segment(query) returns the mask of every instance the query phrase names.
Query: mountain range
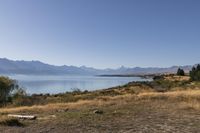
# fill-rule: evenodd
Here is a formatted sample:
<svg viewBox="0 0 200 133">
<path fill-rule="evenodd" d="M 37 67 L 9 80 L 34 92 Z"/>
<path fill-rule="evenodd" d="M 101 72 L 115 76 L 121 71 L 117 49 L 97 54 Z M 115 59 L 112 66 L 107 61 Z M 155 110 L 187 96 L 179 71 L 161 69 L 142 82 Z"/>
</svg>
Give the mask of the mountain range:
<svg viewBox="0 0 200 133">
<path fill-rule="evenodd" d="M 152 67 L 143 68 L 139 67 L 128 68 L 123 66 L 117 69 L 96 69 L 91 67 L 81 66 L 81 67 L 62 65 L 64 66 L 59 66 L 51 65 L 38 61 L 15 61 L 4 58 L 0 58 L 0 74 L 17 74 L 36 75 L 113 75 L 117 74 L 124 75 L 130 74 L 128 75 L 141 74 L 146 74 L 165 73 L 174 73 L 176 72 L 178 68 L 182 68 L 187 72 L 191 71 L 192 65 L 182 66 L 174 66 L 166 68 Z"/>
</svg>

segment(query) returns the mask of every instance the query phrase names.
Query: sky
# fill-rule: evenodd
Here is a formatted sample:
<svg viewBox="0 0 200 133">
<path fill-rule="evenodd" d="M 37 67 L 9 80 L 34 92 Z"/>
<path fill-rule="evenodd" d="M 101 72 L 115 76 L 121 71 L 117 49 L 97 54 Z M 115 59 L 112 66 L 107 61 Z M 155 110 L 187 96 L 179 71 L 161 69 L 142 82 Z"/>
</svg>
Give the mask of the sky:
<svg viewBox="0 0 200 133">
<path fill-rule="evenodd" d="M 65 65 L 86 66 L 98 68 L 116 68 L 121 66 L 132 67 L 140 66 L 141 67 L 166 67 L 176 65 L 192 65 L 200 62 L 200 0 L 0 0 L 0 58 L 6 58 L 14 60 L 36 60 L 55 65 Z"/>
</svg>

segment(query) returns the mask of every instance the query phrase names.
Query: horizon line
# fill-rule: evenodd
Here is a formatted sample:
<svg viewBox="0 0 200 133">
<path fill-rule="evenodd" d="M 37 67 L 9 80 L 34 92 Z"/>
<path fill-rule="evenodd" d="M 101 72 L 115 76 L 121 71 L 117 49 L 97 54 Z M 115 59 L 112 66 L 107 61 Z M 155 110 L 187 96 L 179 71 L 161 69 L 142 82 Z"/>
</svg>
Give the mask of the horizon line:
<svg viewBox="0 0 200 133">
<path fill-rule="evenodd" d="M 117 69 L 124 68 L 128 69 L 137 68 L 164 68 L 179 67 L 190 66 L 194 66 L 198 64 L 200 64 L 200 63 L 196 63 L 192 65 L 193 64 L 187 65 L 189 64 L 181 65 L 174 65 L 162 67 L 160 66 L 135 66 L 129 67 L 122 65 L 118 67 L 114 68 L 108 68 L 110 67 L 106 68 L 102 68 L 94 67 L 83 65 L 78 66 L 74 65 L 65 65 L 67 64 L 61 65 L 57 65 L 49 63 L 39 60 L 32 60 L 16 59 L 11 59 L 6 57 L 2 57 L 2 58 L 0 56 L 0 59 L 4 59 L 6 60 L 13 61 L 17 61 L 21 62 L 19 61 L 23 62 L 21 61 L 28 62 L 38 62 L 48 65 L 60 67 L 65 66 L 77 67 L 79 68 L 83 67 L 96 69 L 101 70 L 112 69 L 116 70 Z"/>
</svg>

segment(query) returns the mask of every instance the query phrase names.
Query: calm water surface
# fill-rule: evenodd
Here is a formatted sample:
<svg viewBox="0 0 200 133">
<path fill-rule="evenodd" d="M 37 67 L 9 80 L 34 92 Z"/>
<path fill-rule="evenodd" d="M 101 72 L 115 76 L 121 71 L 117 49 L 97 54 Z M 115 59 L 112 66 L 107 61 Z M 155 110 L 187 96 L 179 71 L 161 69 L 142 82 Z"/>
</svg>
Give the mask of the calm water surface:
<svg viewBox="0 0 200 133">
<path fill-rule="evenodd" d="M 87 76 L 44 76 L 16 75 L 11 75 L 10 78 L 18 80 L 19 85 L 25 88 L 26 92 L 30 94 L 37 93 L 37 94 L 42 93 L 49 93 L 53 94 L 58 93 L 69 91 L 72 91 L 72 89 L 77 88 L 78 88 L 81 90 L 94 90 L 103 89 L 120 85 L 123 85 L 129 82 L 134 81 L 145 81 L 148 79 L 143 79 L 139 77 L 107 77 Z"/>
</svg>

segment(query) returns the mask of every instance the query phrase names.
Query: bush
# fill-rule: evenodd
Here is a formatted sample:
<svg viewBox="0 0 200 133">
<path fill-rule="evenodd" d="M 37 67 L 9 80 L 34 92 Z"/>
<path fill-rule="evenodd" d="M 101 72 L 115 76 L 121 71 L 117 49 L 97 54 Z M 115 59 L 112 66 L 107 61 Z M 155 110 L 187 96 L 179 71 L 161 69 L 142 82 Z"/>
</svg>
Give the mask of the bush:
<svg viewBox="0 0 200 133">
<path fill-rule="evenodd" d="M 1 76 L 0 79 L 0 106 L 6 105 L 8 101 L 9 103 L 11 99 L 11 95 L 12 91 L 16 88 L 18 88 L 18 85 L 17 85 L 15 80 L 10 79 L 7 77 L 5 77 Z"/>
<path fill-rule="evenodd" d="M 13 104 L 18 106 L 22 106 L 27 104 L 27 99 L 28 101 L 27 97 L 27 93 L 26 95 L 25 89 L 24 91 L 22 88 L 18 88 L 14 90 L 12 97 L 12 102 Z"/>
<path fill-rule="evenodd" d="M 154 76 L 153 78 L 154 82 L 156 80 L 164 80 L 164 76 L 162 75 L 158 76 Z"/>
<path fill-rule="evenodd" d="M 78 88 L 71 88 L 73 94 L 81 94 L 83 92 Z"/>
<path fill-rule="evenodd" d="M 180 76 L 184 76 L 185 74 L 184 70 L 180 68 L 177 70 L 177 75 Z"/>
<path fill-rule="evenodd" d="M 200 64 L 198 64 L 195 68 L 194 66 L 190 72 L 190 79 L 193 81 L 200 81 Z"/>
<path fill-rule="evenodd" d="M 0 79 L 0 106 L 4 106 L 8 104 L 9 103 L 21 103 L 21 101 L 24 101 L 22 100 L 26 98 L 24 97 L 28 95 L 26 93 L 22 88 L 18 87 L 20 86 L 18 85 L 16 80 L 13 80 L 7 77 L 1 76 Z"/>
<path fill-rule="evenodd" d="M 9 126 L 24 126 L 18 119 L 14 118 L 4 118 L 2 119 L 1 117 L 0 124 L 0 125 Z"/>
</svg>

